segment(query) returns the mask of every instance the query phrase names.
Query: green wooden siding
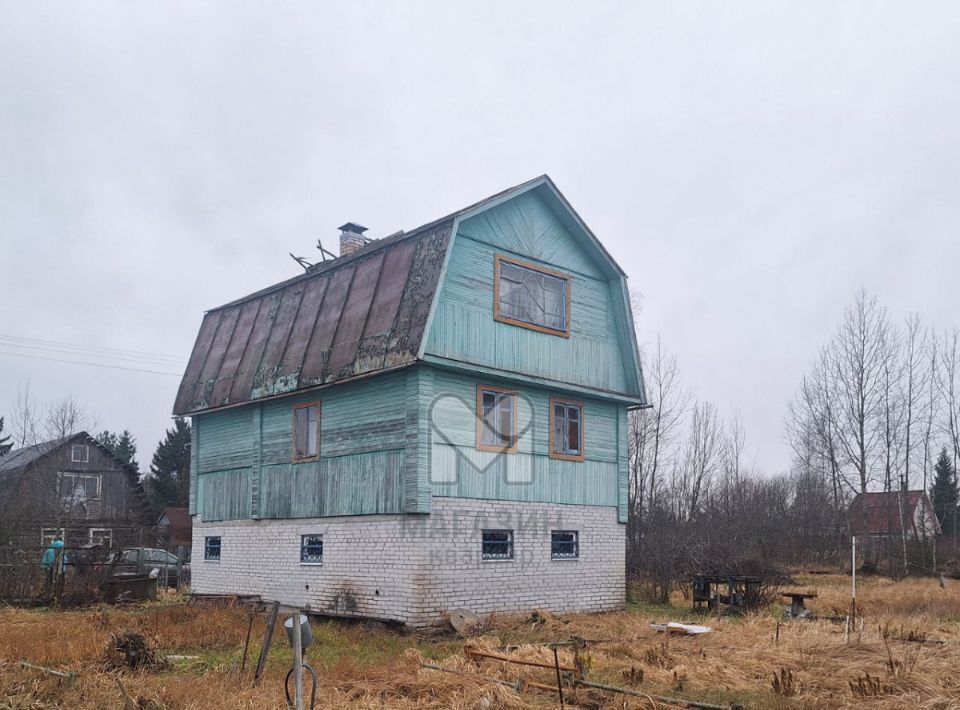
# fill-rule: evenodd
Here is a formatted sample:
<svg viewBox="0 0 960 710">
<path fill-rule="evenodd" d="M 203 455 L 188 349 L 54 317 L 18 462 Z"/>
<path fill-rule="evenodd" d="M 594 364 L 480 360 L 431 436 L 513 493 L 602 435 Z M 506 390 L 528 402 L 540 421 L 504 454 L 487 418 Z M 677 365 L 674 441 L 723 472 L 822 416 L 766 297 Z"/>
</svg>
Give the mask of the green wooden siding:
<svg viewBox="0 0 960 710">
<path fill-rule="evenodd" d="M 199 475 L 200 497 L 200 512 L 203 519 L 207 521 L 242 519 L 251 517 L 249 506 L 248 489 L 251 471 L 248 467 L 239 469 L 211 472 Z"/>
<path fill-rule="evenodd" d="M 407 435 L 407 374 L 400 372 L 326 389 L 194 416 L 195 475 L 191 487 L 194 492 L 193 510 L 208 520 L 301 517 L 403 512 L 404 508 L 404 451 Z M 320 461 L 292 465 L 293 406 L 314 400 L 321 403 L 321 430 Z"/>
<path fill-rule="evenodd" d="M 615 315 L 622 310 L 621 279 L 608 280 L 537 194 L 529 193 L 462 222 L 456 234 L 425 347 L 425 354 L 453 360 L 595 389 L 639 395 L 634 377 L 627 377 L 625 366 L 632 342 L 624 332 L 626 320 Z M 493 320 L 494 277 L 494 257 L 498 252 L 571 275 L 570 338 L 564 338 Z"/>
<path fill-rule="evenodd" d="M 496 381 L 484 381 L 470 376 L 439 370 L 433 374 L 434 403 L 427 415 L 431 452 L 429 476 L 433 496 L 439 496 L 611 506 L 618 506 L 621 472 L 619 464 L 619 419 L 626 414 L 622 406 L 598 399 L 583 399 L 585 462 L 555 460 L 549 457 L 549 398 L 560 393 L 538 388 L 514 388 L 524 396 L 518 400 L 518 453 L 502 455 L 476 450 L 476 387 L 478 383 L 496 385 Z"/>
<path fill-rule="evenodd" d="M 325 458 L 315 462 L 296 464 L 276 464 L 265 466 L 262 470 L 263 495 L 260 514 L 264 518 L 290 518 L 403 512 L 403 480 L 404 458 L 401 449 Z"/>
</svg>

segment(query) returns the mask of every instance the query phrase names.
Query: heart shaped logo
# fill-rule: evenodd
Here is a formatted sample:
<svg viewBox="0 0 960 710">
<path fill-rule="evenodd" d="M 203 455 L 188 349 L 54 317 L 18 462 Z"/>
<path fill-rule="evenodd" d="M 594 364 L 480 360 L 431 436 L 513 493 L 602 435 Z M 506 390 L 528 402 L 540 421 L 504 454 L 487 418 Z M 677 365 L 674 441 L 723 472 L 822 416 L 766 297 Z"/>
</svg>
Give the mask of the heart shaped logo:
<svg viewBox="0 0 960 710">
<path fill-rule="evenodd" d="M 531 398 L 519 392 L 497 390 L 491 400 L 496 403 L 486 410 L 458 395 L 446 393 L 434 397 L 428 409 L 429 482 L 433 484 L 449 487 L 467 485 L 490 491 L 493 498 L 495 482 L 488 480 L 493 476 L 500 476 L 504 484 L 526 486 L 533 483 L 535 466 L 533 426 L 536 419 L 535 404 Z"/>
</svg>

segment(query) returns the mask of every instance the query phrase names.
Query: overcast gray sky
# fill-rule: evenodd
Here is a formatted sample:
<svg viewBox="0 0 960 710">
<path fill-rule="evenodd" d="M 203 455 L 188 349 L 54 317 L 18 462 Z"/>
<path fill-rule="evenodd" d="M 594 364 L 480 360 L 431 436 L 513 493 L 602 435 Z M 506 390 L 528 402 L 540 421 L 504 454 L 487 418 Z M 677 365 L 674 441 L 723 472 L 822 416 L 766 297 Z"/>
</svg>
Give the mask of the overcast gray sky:
<svg viewBox="0 0 960 710">
<path fill-rule="evenodd" d="M 372 237 L 413 227 L 540 173 L 548 172 L 626 271 L 644 306 L 638 322 L 642 347 L 661 336 L 680 361 L 687 384 L 726 413 L 740 407 L 753 463 L 774 472 L 790 465 L 781 429 L 785 403 L 859 287 L 877 294 L 897 319 L 914 310 L 939 327 L 958 326 L 960 242 L 960 4 L 859 2 L 509 2 L 307 3 L 30 3 L 0 2 L 0 334 L 174 355 L 185 363 L 204 310 L 299 272 L 287 252 L 313 256 L 317 236 L 334 248 L 338 225 L 350 219 L 370 226 Z M 145 465 L 168 423 L 178 378 L 13 356 L 34 351 L 0 342 L 0 414 L 8 413 L 26 381 L 41 402 L 72 393 L 98 415 L 100 428 L 133 430 Z M 44 356 L 77 360 L 76 352 L 47 350 Z"/>
</svg>

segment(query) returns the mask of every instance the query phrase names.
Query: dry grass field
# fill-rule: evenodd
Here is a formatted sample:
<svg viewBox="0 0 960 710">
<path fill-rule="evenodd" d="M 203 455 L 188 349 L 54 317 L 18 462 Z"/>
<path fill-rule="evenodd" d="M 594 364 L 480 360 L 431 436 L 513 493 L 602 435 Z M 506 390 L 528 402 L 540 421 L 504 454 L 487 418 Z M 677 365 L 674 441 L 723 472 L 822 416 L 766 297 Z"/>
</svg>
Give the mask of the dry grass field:
<svg viewBox="0 0 960 710">
<path fill-rule="evenodd" d="M 781 623 L 777 641 L 777 609 L 741 618 L 707 618 L 694 615 L 679 594 L 670 606 L 632 605 L 627 611 L 601 615 L 554 616 L 543 614 L 491 619 L 476 637 L 466 639 L 450 634 L 416 634 L 375 625 L 313 620 L 316 641 L 306 656 L 319 675 L 317 708 L 495 708 L 558 707 L 556 693 L 529 687 L 521 691 L 489 680 L 555 682 L 553 671 L 510 665 L 495 660 L 469 661 L 463 653 L 465 644 L 493 650 L 506 648 L 511 656 L 553 662 L 552 650 L 535 644 L 578 636 L 591 641 L 586 652 L 587 678 L 650 694 L 755 708 L 960 708 L 960 581 L 949 581 L 944 590 L 931 578 L 898 582 L 868 577 L 859 585 L 864 624 L 844 643 L 844 625 L 824 620 Z M 282 682 L 292 656 L 279 624 L 265 679 L 259 687 L 251 688 L 251 673 L 264 627 L 264 615 L 256 617 L 247 671 L 238 672 L 249 612 L 240 607 L 186 605 L 182 600 L 168 600 L 127 609 L 105 608 L 77 611 L 0 609 L 0 708 L 154 708 L 245 708 L 260 710 L 285 707 Z M 116 670 L 104 661 L 111 635 L 131 631 L 142 634 L 159 657 L 176 654 L 198 657 L 153 670 Z M 844 613 L 849 605 L 849 579 L 839 575 L 799 575 L 797 586 L 820 594 L 811 605 L 819 614 Z M 636 708 L 669 707 L 653 700 L 584 689 L 566 689 L 568 708 Z M 715 632 L 701 637 L 666 638 L 649 628 L 652 621 L 694 621 L 711 625 Z M 58 679 L 19 665 L 20 660 L 79 674 L 73 687 Z M 421 661 L 464 672 L 458 675 L 421 668 Z M 572 650 L 561 648 L 560 663 L 572 664 Z"/>
</svg>

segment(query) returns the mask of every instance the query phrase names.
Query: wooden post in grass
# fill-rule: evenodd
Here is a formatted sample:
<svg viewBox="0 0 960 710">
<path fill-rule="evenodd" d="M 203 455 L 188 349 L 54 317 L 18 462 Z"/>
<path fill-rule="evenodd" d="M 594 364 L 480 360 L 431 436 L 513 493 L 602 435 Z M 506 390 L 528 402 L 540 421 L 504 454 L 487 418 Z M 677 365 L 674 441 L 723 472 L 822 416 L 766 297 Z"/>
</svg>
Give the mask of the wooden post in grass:
<svg viewBox="0 0 960 710">
<path fill-rule="evenodd" d="M 271 644 L 275 625 L 279 609 L 279 602 L 274 601 L 268 619 L 267 626 L 261 651 L 255 672 L 253 683 L 254 688 L 258 684 L 262 675 L 264 669 Z"/>
<path fill-rule="evenodd" d="M 250 640 L 255 613 L 255 608 L 251 606 L 248 623 L 248 628 L 244 645 L 242 660 L 240 671 L 241 675 L 244 673 L 247 657 Z"/>
<path fill-rule="evenodd" d="M 302 649 L 301 626 L 301 614 L 298 608 L 294 614 L 292 627 L 293 635 L 293 656 L 295 687 L 295 710 L 304 710 L 303 701 L 303 664 Z"/>
</svg>

